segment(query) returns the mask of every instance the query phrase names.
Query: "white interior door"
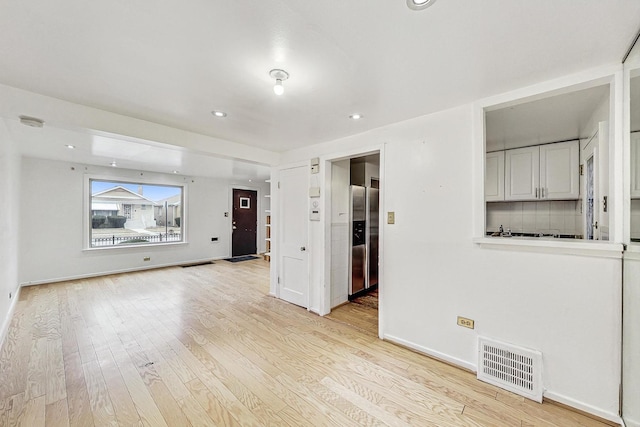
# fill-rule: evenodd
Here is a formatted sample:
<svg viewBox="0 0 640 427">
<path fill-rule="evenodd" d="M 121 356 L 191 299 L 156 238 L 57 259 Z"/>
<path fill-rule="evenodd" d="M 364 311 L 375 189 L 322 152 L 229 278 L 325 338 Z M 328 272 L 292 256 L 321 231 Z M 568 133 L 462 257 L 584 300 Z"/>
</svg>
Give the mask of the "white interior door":
<svg viewBox="0 0 640 427">
<path fill-rule="evenodd" d="M 307 198 L 308 178 L 306 166 L 282 170 L 279 175 L 279 216 L 278 227 L 279 231 L 278 270 L 278 277 L 279 297 L 294 304 L 308 308 L 309 282 L 307 244 Z"/>
</svg>

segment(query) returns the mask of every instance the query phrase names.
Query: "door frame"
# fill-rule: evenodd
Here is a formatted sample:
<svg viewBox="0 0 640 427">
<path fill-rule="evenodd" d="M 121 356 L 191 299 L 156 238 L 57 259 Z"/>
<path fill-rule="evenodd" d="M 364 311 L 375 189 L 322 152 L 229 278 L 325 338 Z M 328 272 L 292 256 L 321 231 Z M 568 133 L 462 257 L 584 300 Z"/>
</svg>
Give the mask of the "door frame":
<svg viewBox="0 0 640 427">
<path fill-rule="evenodd" d="M 600 209 L 600 195 L 599 180 L 600 176 L 599 165 L 599 133 L 597 130 L 588 140 L 583 150 L 584 185 L 583 209 L 584 215 L 584 238 L 587 239 L 590 226 L 592 228 L 593 240 L 600 240 L 600 232 L 599 228 L 593 228 L 594 223 L 588 224 L 588 201 L 589 203 L 588 194 L 589 183 L 588 180 L 588 162 L 592 158 L 593 170 L 592 182 L 593 188 L 593 221 L 601 226 Z"/>
<path fill-rule="evenodd" d="M 260 247 L 261 237 L 265 234 L 263 229 L 265 228 L 264 222 L 262 218 L 263 209 L 262 196 L 262 191 L 259 187 L 240 185 L 230 184 L 228 187 L 228 194 L 229 206 L 228 211 L 229 215 L 228 220 L 228 257 L 231 257 L 233 252 L 232 250 L 233 244 L 232 238 L 233 228 L 233 189 L 256 191 L 257 196 L 256 210 L 257 208 L 257 218 L 256 241 L 256 251 L 260 254 Z M 264 240 L 263 236 L 262 240 Z"/>
<path fill-rule="evenodd" d="M 380 154 L 379 179 L 381 184 L 379 190 L 379 219 L 378 254 L 380 260 L 384 260 L 386 207 L 385 198 L 385 185 L 386 181 L 385 166 L 385 152 L 386 144 L 382 144 L 340 152 L 321 157 L 321 171 L 324 193 L 323 210 L 325 214 L 323 218 L 323 234 L 321 238 L 321 243 L 324 254 L 324 269 L 321 283 L 328 283 L 320 291 L 320 307 L 319 314 L 324 316 L 331 312 L 331 250 L 331 214 L 332 210 L 331 197 L 331 174 L 333 162 L 374 154 Z M 378 335 L 380 339 L 384 339 L 384 316 L 385 284 L 384 261 L 379 263 L 378 278 Z"/>
</svg>

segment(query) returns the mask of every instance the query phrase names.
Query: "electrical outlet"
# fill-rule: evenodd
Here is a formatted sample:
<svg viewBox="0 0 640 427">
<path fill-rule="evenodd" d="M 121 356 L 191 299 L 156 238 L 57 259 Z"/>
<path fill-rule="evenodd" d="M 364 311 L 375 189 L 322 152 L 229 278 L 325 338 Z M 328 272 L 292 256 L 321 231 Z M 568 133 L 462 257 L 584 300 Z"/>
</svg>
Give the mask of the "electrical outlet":
<svg viewBox="0 0 640 427">
<path fill-rule="evenodd" d="M 458 316 L 457 319 L 457 324 L 460 326 L 465 327 L 470 329 L 474 329 L 474 320 Z"/>
<path fill-rule="evenodd" d="M 150 261 L 151 258 L 149 257 L 145 257 L 144 256 L 143 261 Z"/>
</svg>

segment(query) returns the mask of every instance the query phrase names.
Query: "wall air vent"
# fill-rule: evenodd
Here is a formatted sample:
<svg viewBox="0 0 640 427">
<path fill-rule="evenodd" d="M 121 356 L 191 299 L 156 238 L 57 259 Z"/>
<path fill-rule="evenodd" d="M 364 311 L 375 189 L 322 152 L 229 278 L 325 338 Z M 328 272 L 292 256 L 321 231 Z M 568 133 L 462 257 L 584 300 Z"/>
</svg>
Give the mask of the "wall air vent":
<svg viewBox="0 0 640 427">
<path fill-rule="evenodd" d="M 495 341 L 479 336 L 478 357 L 478 368 L 477 379 L 489 383 L 538 402 L 542 402 L 542 352 L 526 349 L 505 343 Z"/>
</svg>

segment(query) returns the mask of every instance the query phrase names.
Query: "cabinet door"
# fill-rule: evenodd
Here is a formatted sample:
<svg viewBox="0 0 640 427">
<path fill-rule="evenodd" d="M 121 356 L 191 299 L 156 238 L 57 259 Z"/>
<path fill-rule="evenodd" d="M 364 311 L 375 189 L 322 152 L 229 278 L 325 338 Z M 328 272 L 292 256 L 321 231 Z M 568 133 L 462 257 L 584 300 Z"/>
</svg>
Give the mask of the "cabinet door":
<svg viewBox="0 0 640 427">
<path fill-rule="evenodd" d="M 578 199 L 579 195 L 579 141 L 571 141 L 544 145 L 540 146 L 540 199 L 554 200 L 563 199 Z"/>
<path fill-rule="evenodd" d="M 631 134 L 631 147 L 630 145 L 631 163 L 630 167 L 631 173 L 631 198 L 640 198 L 640 132 L 635 132 Z"/>
<path fill-rule="evenodd" d="M 538 198 L 538 191 L 540 171 L 539 167 L 540 159 L 540 151 L 538 146 L 505 151 L 505 200 L 533 200 Z"/>
<path fill-rule="evenodd" d="M 504 193 L 505 171 L 504 161 L 505 155 L 504 151 L 499 151 L 486 154 L 485 169 L 485 201 L 500 201 L 504 200 Z"/>
</svg>

